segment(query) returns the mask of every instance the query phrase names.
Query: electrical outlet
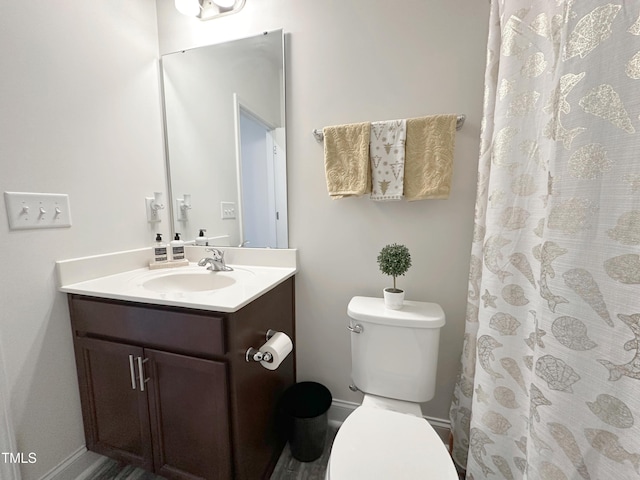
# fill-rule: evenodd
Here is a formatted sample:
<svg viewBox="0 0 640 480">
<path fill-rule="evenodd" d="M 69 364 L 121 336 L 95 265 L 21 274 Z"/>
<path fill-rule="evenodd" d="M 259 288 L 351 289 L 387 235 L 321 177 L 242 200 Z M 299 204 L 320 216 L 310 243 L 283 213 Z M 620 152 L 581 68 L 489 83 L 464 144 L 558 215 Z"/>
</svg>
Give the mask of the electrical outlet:
<svg viewBox="0 0 640 480">
<path fill-rule="evenodd" d="M 235 202 L 221 202 L 221 218 L 224 219 L 235 219 L 236 217 L 236 206 Z"/>
<path fill-rule="evenodd" d="M 58 228 L 71 227 L 71 222 L 69 196 L 64 194 L 30 193 L 18 192 L 4 192 L 6 209 L 9 222 L 10 230 L 27 229 Z"/>
</svg>

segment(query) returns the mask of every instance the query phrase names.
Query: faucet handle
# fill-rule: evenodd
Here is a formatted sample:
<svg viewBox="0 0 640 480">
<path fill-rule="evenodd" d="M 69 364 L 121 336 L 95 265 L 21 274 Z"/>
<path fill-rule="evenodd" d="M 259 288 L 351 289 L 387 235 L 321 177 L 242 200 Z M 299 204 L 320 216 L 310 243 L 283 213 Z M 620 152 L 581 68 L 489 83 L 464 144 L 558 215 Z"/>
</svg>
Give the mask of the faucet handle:
<svg viewBox="0 0 640 480">
<path fill-rule="evenodd" d="M 217 248 L 206 248 L 205 251 L 207 251 L 211 252 L 215 260 L 223 260 L 224 258 L 224 251 L 221 250 Z"/>
</svg>

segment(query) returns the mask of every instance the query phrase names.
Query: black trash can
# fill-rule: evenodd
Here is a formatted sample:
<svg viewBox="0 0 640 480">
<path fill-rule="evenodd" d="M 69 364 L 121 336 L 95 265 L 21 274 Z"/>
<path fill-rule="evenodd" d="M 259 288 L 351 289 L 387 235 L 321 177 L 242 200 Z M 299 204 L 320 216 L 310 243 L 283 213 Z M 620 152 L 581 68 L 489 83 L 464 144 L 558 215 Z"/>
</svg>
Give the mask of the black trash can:
<svg viewBox="0 0 640 480">
<path fill-rule="evenodd" d="M 302 462 L 310 462 L 319 458 L 322 454 L 324 449 L 328 427 L 327 413 L 332 401 L 332 395 L 326 387 L 316 382 L 299 382 L 285 391 L 281 400 L 281 406 L 286 426 L 287 437 L 293 457 Z"/>
</svg>

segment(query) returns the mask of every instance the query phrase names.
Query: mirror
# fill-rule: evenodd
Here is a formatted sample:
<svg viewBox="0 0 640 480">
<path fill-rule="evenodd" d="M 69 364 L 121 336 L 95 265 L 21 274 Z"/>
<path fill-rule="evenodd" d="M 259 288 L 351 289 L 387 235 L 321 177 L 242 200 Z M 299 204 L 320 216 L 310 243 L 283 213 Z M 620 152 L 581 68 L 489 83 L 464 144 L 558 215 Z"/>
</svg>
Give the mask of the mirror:
<svg viewBox="0 0 640 480">
<path fill-rule="evenodd" d="M 286 176 L 284 68 L 284 37 L 282 29 L 252 37 L 164 55 L 161 59 L 166 137 L 167 166 L 170 194 L 172 238 L 178 231 L 186 242 L 195 241 L 201 229 L 205 231 L 196 243 L 204 245 L 206 237 L 208 245 L 288 248 Z"/>
</svg>

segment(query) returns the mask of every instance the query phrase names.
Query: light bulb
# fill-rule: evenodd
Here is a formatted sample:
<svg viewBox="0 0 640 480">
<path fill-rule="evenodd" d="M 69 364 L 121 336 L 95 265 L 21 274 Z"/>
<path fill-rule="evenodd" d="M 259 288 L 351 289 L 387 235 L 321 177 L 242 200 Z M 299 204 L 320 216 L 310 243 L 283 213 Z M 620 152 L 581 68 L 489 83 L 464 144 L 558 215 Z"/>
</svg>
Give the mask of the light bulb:
<svg viewBox="0 0 640 480">
<path fill-rule="evenodd" d="M 236 2 L 236 0 L 213 0 L 213 2 L 221 8 L 228 9 L 228 8 L 232 8 Z"/>
<path fill-rule="evenodd" d="M 181 14 L 189 16 L 197 16 L 200 12 L 200 5 L 199 0 L 175 0 L 175 7 Z"/>
</svg>

